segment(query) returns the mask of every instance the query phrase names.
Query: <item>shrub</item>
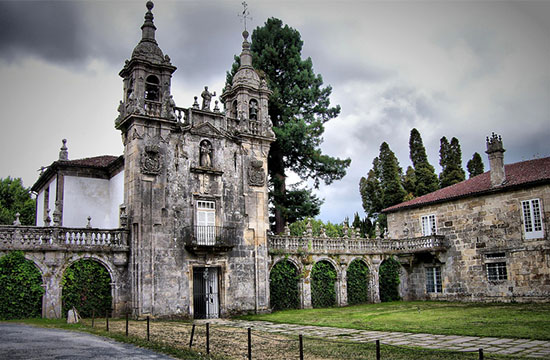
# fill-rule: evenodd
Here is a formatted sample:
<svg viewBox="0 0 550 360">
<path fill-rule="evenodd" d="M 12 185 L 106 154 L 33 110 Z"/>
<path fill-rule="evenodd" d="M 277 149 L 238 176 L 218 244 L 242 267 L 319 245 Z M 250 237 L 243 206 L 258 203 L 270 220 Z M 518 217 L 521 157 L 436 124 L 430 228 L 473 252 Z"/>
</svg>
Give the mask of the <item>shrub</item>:
<svg viewBox="0 0 550 360">
<path fill-rule="evenodd" d="M 336 271 L 330 263 L 323 261 L 319 261 L 312 267 L 311 278 L 312 304 L 313 308 L 328 307 L 336 305 L 336 293 L 335 291 Z"/>
<path fill-rule="evenodd" d="M 112 301 L 111 288 L 111 279 L 109 274 L 105 267 L 96 261 L 86 259 L 77 261 L 65 270 L 62 282 L 62 307 L 64 316 L 66 316 L 68 311 L 74 306 L 82 317 L 91 317 L 94 310 L 96 314 L 102 315 L 111 310 Z"/>
<path fill-rule="evenodd" d="M 270 275 L 270 296 L 271 308 L 275 310 L 290 309 L 295 309 L 299 308 L 300 302 L 299 286 L 298 286 L 300 277 L 296 268 L 290 261 L 285 260 L 279 262 L 273 266 Z"/>
<path fill-rule="evenodd" d="M 41 317 L 42 297 L 44 293 L 41 274 L 32 261 L 26 260 L 22 251 L 14 251 L 0 258 L 0 319 L 4 320 L 34 317 Z"/>
<path fill-rule="evenodd" d="M 369 278 L 369 270 L 367 266 L 363 261 L 356 259 L 350 263 L 347 272 L 347 286 L 348 304 L 352 305 L 355 304 L 364 303 L 368 302 Z"/>
<path fill-rule="evenodd" d="M 398 300 L 400 300 L 399 291 L 398 287 L 400 283 L 399 272 L 401 266 L 398 261 L 393 258 L 385 259 L 380 266 L 379 273 L 379 282 L 380 300 L 383 302 Z"/>
</svg>

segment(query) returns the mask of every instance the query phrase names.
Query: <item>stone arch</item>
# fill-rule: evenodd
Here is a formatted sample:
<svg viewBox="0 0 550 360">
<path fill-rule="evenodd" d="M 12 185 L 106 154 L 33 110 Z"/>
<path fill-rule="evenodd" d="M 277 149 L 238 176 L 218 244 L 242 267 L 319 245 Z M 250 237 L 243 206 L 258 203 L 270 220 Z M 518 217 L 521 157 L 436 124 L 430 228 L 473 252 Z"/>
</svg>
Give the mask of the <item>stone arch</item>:
<svg viewBox="0 0 550 360">
<path fill-rule="evenodd" d="M 78 255 L 74 254 L 71 258 L 67 260 L 57 273 L 57 278 L 59 286 L 59 304 L 60 310 L 64 307 L 63 301 L 64 295 L 64 278 L 68 270 L 75 265 L 82 261 L 91 261 L 102 267 L 106 272 L 108 279 L 103 276 L 103 284 L 100 283 L 86 284 L 94 290 L 89 293 L 91 295 L 88 302 L 86 298 L 81 298 L 79 303 L 80 308 L 77 307 L 82 316 L 92 316 L 91 312 L 102 313 L 109 311 L 116 310 L 115 305 L 117 302 L 117 290 L 118 274 L 111 262 L 95 254 L 90 254 Z M 72 283 L 73 289 L 78 289 L 77 283 Z M 105 302 L 100 300 L 102 295 L 107 297 Z M 64 316 L 66 311 L 62 310 L 60 315 Z M 85 293 L 80 293 L 80 296 L 89 296 Z M 70 301 L 76 301 L 73 297 Z M 95 274 L 101 275 L 101 269 L 100 272 Z M 93 279 L 98 279 L 95 275 Z"/>
<path fill-rule="evenodd" d="M 269 271 L 270 287 L 270 306 L 272 310 L 291 309 L 300 308 L 302 303 L 301 274 L 300 268 L 294 259 L 286 258 L 281 258 L 274 262 Z"/>
<path fill-rule="evenodd" d="M 339 267 L 333 259 L 323 257 L 317 261 L 313 265 L 310 277 L 311 278 L 312 302 L 313 307 L 329 307 L 339 304 L 339 298 L 340 288 L 339 279 L 340 271 Z"/>
<path fill-rule="evenodd" d="M 288 261 L 292 263 L 297 269 L 300 273 L 302 273 L 304 269 L 304 267 L 301 261 L 293 256 L 289 256 L 287 257 L 283 256 L 283 257 L 276 258 L 272 263 L 269 268 L 269 272 L 271 272 L 271 271 L 276 264 L 282 261 Z"/>
<path fill-rule="evenodd" d="M 379 267 L 379 285 L 380 299 L 382 302 L 400 300 L 401 298 L 401 287 L 400 287 L 402 276 L 404 269 L 397 259 L 392 256 L 385 256 Z"/>
<path fill-rule="evenodd" d="M 207 167 L 209 168 L 213 166 L 213 151 L 214 151 L 212 143 L 208 140 L 204 139 L 200 142 L 199 147 L 199 165 L 202 167 Z"/>
<path fill-rule="evenodd" d="M 346 277 L 347 301 L 349 305 L 353 305 L 368 302 L 370 297 L 369 295 L 370 271 L 369 265 L 365 259 L 361 257 L 353 257 L 346 268 Z"/>
</svg>

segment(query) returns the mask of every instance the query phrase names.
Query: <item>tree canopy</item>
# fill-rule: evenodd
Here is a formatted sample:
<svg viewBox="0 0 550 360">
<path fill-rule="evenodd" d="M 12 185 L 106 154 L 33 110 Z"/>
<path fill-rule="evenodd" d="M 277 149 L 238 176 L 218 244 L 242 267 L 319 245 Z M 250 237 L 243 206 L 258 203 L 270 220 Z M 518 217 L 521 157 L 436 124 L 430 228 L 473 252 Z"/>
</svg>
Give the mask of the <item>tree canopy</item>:
<svg viewBox="0 0 550 360">
<path fill-rule="evenodd" d="M 0 225 L 12 225 L 16 218 L 16 213 L 20 213 L 20 222 L 24 225 L 35 225 L 35 200 L 31 198 L 30 190 L 24 187 L 21 178 L 12 179 L 11 177 L 0 179 Z"/>
<path fill-rule="evenodd" d="M 467 169 L 469 174 L 469 178 L 482 174 L 484 171 L 484 165 L 481 157 L 479 153 L 475 152 L 472 157 L 473 158 L 469 160 L 467 164 Z"/>
<path fill-rule="evenodd" d="M 292 171 L 304 180 L 311 179 L 316 188 L 322 180 L 326 185 L 342 178 L 346 173 L 346 169 L 352 160 L 332 157 L 322 153 L 320 146 L 323 140 L 324 124 L 338 115 L 340 111 L 340 106 L 330 106 L 330 95 L 333 89 L 329 86 L 323 87 L 322 77 L 314 73 L 311 58 L 303 59 L 301 54 L 303 43 L 299 32 L 275 18 L 269 18 L 263 26 L 255 29 L 252 34 L 251 51 L 253 55 L 253 66 L 265 76 L 269 87 L 273 92 L 269 102 L 269 112 L 277 139 L 271 146 L 268 163 L 271 187 L 270 200 L 274 207 L 275 232 L 281 232 L 290 213 L 298 219 L 317 214 L 311 212 L 315 207 L 303 208 L 293 200 L 302 199 L 304 195 L 312 195 L 310 190 L 287 189 L 286 184 L 287 171 Z M 231 70 L 226 76 L 229 85 L 239 66 L 239 59 L 237 56 Z M 292 191 L 301 191 L 301 196 L 293 196 Z M 318 199 L 309 202 L 321 204 Z"/>
<path fill-rule="evenodd" d="M 412 128 L 410 135 L 409 145 L 410 151 L 410 156 L 414 169 L 414 196 L 421 196 L 439 189 L 439 182 L 433 166 L 429 163 L 420 133 L 416 128 Z"/>
<path fill-rule="evenodd" d="M 442 170 L 439 176 L 440 186 L 442 188 L 452 185 L 465 180 L 465 173 L 462 167 L 462 156 L 459 142 L 457 138 L 452 137 L 450 144 L 445 136 L 440 139 L 440 163 Z"/>
</svg>

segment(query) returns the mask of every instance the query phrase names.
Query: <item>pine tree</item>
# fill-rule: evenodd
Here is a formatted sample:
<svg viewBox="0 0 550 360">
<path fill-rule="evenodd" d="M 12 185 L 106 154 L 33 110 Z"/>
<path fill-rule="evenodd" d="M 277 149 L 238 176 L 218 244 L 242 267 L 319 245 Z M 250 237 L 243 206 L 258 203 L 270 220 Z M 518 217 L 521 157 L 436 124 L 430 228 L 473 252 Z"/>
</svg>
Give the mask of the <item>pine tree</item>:
<svg viewBox="0 0 550 360">
<path fill-rule="evenodd" d="M 416 177 L 414 168 L 410 166 L 408 166 L 402 181 L 403 185 L 408 197 L 414 198 L 415 197 L 416 189 Z"/>
<path fill-rule="evenodd" d="M 457 138 L 453 137 L 449 143 L 445 136 L 440 139 L 440 163 L 442 170 L 439 177 L 440 183 L 440 187 L 443 188 L 465 180 L 465 173 L 462 167 L 462 158 L 460 145 Z"/>
<path fill-rule="evenodd" d="M 414 167 L 414 171 L 415 187 L 413 193 L 414 196 L 421 196 L 439 189 L 439 182 L 433 166 L 429 163 L 421 136 L 417 129 L 414 128 L 411 130 L 409 143 L 410 151 L 410 157 Z"/>
<path fill-rule="evenodd" d="M 381 143 L 379 158 L 380 160 L 380 182 L 382 193 L 382 203 L 383 209 L 399 203 L 403 201 L 406 193 L 401 183 L 401 170 L 399 166 L 397 158 L 386 142 Z"/>
<path fill-rule="evenodd" d="M 380 161 L 377 156 L 373 161 L 373 166 L 366 178 L 362 177 L 360 180 L 359 188 L 362 200 L 363 208 L 367 214 L 368 217 L 374 217 L 383 209 L 382 200 L 382 191 L 380 183 Z"/>
<path fill-rule="evenodd" d="M 263 26 L 255 29 L 252 34 L 251 50 L 253 54 L 253 66 L 265 75 L 269 87 L 273 92 L 269 104 L 269 112 L 277 139 L 271 146 L 268 159 L 270 182 L 273 187 L 270 200 L 275 208 L 275 232 L 282 232 L 286 220 L 285 215 L 288 209 L 301 210 L 299 206 L 291 201 L 296 196 L 289 196 L 290 189 L 286 189 L 286 176 L 289 169 L 304 179 L 313 179 L 315 188 L 319 186 L 320 180 L 327 184 L 340 179 L 346 174 L 346 169 L 352 160 L 331 157 L 322 153 L 320 148 L 325 123 L 339 114 L 340 106 L 331 107 L 329 98 L 332 90 L 330 86 L 322 87 L 323 83 L 322 77 L 314 73 L 311 58 L 303 60 L 301 54 L 303 42 L 298 31 L 285 25 L 279 19 L 271 18 Z M 232 77 L 240 65 L 237 56 L 231 72 L 227 74 L 227 84 L 231 84 Z M 300 217 L 316 215 L 311 213 L 301 213 Z"/>
<path fill-rule="evenodd" d="M 469 178 L 479 175 L 483 173 L 484 173 L 484 165 L 481 157 L 479 153 L 475 152 L 472 157 L 472 159 L 468 161 L 467 165 L 467 169 L 469 174 Z"/>
</svg>

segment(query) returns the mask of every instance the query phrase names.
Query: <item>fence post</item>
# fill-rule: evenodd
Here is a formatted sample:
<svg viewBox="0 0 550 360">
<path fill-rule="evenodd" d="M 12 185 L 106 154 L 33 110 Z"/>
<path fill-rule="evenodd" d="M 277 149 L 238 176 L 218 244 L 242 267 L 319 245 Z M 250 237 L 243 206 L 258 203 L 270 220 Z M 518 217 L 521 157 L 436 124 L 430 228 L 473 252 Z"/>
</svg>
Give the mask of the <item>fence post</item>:
<svg viewBox="0 0 550 360">
<path fill-rule="evenodd" d="M 191 335 L 189 345 L 190 350 L 191 348 L 193 343 L 193 339 L 195 328 L 195 324 L 193 324 L 192 327 L 191 331 Z"/>
<path fill-rule="evenodd" d="M 252 358 L 251 338 L 251 329 L 249 326 L 248 331 L 248 360 L 251 360 Z"/>
<path fill-rule="evenodd" d="M 93 329 L 94 325 L 95 313 L 95 309 L 93 309 L 92 312 L 92 325 L 91 325 Z"/>
<path fill-rule="evenodd" d="M 376 340 L 376 360 L 380 360 L 381 359 L 380 350 L 380 341 L 378 340 Z"/>
<path fill-rule="evenodd" d="M 128 332 L 129 328 L 129 315 L 130 314 L 126 313 L 126 322 L 125 335 L 128 336 L 129 330 Z"/>
<path fill-rule="evenodd" d="M 151 317 L 147 316 L 147 341 L 151 340 L 150 339 L 150 318 Z"/>
<path fill-rule="evenodd" d="M 206 353 L 209 354 L 210 352 L 210 348 L 209 339 L 210 341 L 209 334 L 209 323 L 206 323 Z"/>
<path fill-rule="evenodd" d="M 109 314 L 107 309 L 106 314 L 106 330 L 108 333 L 109 329 Z"/>
<path fill-rule="evenodd" d="M 479 360 L 484 360 L 484 355 L 483 350 L 481 347 L 479 350 Z"/>
<path fill-rule="evenodd" d="M 301 333 L 299 336 L 299 354 L 300 360 L 302 360 L 304 359 L 303 350 L 303 337 Z"/>
</svg>

